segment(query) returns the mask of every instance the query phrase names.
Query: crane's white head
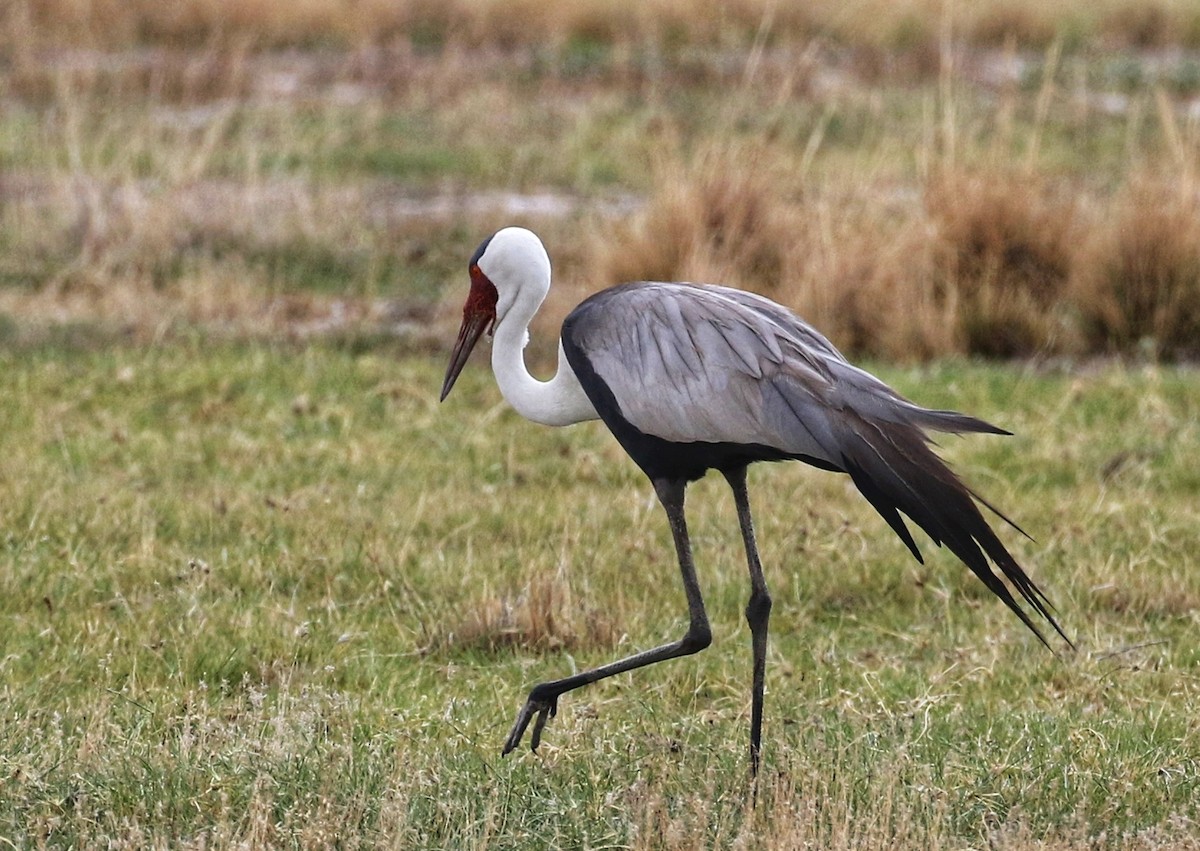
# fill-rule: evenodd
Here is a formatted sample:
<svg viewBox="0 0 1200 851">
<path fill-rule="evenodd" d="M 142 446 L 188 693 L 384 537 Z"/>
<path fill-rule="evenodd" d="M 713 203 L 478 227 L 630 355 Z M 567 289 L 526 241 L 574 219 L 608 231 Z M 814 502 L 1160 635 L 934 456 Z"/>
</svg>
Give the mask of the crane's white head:
<svg viewBox="0 0 1200 851">
<path fill-rule="evenodd" d="M 469 262 L 470 290 L 463 308 L 463 320 L 449 363 L 441 394 L 442 401 L 447 397 L 473 348 L 485 331 L 491 332 L 516 302 L 532 302 L 531 312 L 541 303 L 549 289 L 551 272 L 549 257 L 540 239 L 532 231 L 517 227 L 508 227 L 497 232 L 480 244 Z"/>
</svg>

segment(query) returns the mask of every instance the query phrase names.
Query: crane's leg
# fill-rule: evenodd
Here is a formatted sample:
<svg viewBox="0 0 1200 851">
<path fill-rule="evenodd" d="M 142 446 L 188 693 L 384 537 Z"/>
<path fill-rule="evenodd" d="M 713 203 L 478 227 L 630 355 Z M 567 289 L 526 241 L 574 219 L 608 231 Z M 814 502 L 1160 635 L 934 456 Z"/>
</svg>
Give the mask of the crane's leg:
<svg viewBox="0 0 1200 851">
<path fill-rule="evenodd" d="M 772 605 L 758 553 L 746 486 L 746 465 L 723 471 L 733 491 L 742 535 L 747 556 L 751 583 L 751 593 L 745 612 L 752 637 L 753 662 L 750 743 L 751 772 L 756 776 L 759 767 L 765 682 L 765 669 L 769 618 Z"/>
<path fill-rule="evenodd" d="M 678 557 L 689 610 L 689 629 L 681 639 L 569 677 L 540 684 L 532 689 L 505 743 L 502 753 L 506 755 L 518 746 L 528 725 L 536 717 L 531 736 L 531 750 L 539 746 L 542 731 L 548 719 L 556 714 L 558 698 L 564 693 L 608 677 L 668 659 L 697 653 L 711 644 L 711 632 L 694 567 L 684 514 L 685 480 L 658 479 L 653 481 L 656 492 L 667 514 Z"/>
</svg>

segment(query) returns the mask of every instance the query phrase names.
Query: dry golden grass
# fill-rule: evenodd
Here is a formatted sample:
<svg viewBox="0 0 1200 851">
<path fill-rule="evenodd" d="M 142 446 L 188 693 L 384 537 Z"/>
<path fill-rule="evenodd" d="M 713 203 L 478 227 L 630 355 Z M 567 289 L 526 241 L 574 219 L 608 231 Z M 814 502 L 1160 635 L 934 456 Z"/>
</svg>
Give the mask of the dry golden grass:
<svg viewBox="0 0 1200 851">
<path fill-rule="evenodd" d="M 9 150 L 19 165 L 0 182 L 1 274 L 0 311 L 34 324 L 102 322 L 144 339 L 192 324 L 242 334 L 374 333 L 400 323 L 421 344 L 446 331 L 408 323 L 410 309 L 453 323 L 458 291 L 436 300 L 479 238 L 513 219 L 538 229 L 550 246 L 559 284 L 540 323 L 547 332 L 588 291 L 630 279 L 687 279 L 743 286 L 786 302 L 850 352 L 910 360 L 960 353 L 1008 357 L 1136 351 L 1183 358 L 1195 353 L 1196 219 L 1193 180 L 1200 142 L 1180 103 L 1144 91 L 1129 100 L 1128 117 L 1099 118 L 1089 83 L 1062 88 L 1061 37 L 1047 53 L 1040 88 L 988 78 L 981 69 L 1016 62 L 1016 45 L 1040 42 L 1076 13 L 1015 1 L 981 7 L 912 1 L 885 12 L 874 3 L 777 8 L 745 0 L 706 17 L 681 0 L 654 0 L 623 16 L 606 0 L 574 0 L 542 11 L 473 0 L 444 5 L 361 3 L 339 18 L 324 0 L 289 6 L 265 0 L 241 5 L 225 19 L 223 3 L 125 4 L 23 0 L 8 7 L 9 20 L 25 35 L 3 77 L 4 89 L 27 111 L 13 120 Z M 585 200 L 613 185 L 639 199 L 619 215 L 448 213 L 397 218 L 386 199 L 405 193 L 559 189 Z M 1097 128 L 1108 135 L 1108 171 L 1094 179 L 1046 148 L 1071 144 Z M 1152 35 L 1131 24 L 1130 42 L 1170 42 L 1183 30 L 1186 9 L 1164 1 Z M 842 26 L 856 33 L 857 47 L 779 45 L 802 31 L 834 36 Z M 326 24 L 332 42 L 355 43 L 357 50 L 270 51 L 260 45 L 307 42 Z M 696 52 L 648 66 L 638 44 L 676 41 Z M 116 44 L 124 39 L 155 46 L 121 53 L 63 49 L 63 43 Z M 1115 0 L 1089 10 L 1097 34 L 1127 8 Z M 1010 39 L 1005 51 L 959 51 L 963 38 Z M 524 49 L 538 39 L 575 57 L 560 63 Z M 694 117 L 670 103 L 676 88 L 706 110 Z M 576 40 L 622 46 L 592 54 Z M 938 73 L 936 94 L 924 91 L 930 71 Z M 897 82 L 891 70 L 924 69 Z M 1144 118 L 1156 102 L 1158 125 Z"/>
<path fill-rule="evenodd" d="M 643 210 L 615 226 L 600 228 L 584 267 L 595 272 L 594 287 L 630 280 L 681 280 L 733 284 L 787 303 L 849 350 L 904 357 L 921 357 L 955 351 L 958 342 L 946 332 L 946 299 L 934 291 L 934 247 L 927 223 L 909 203 L 888 201 L 886 188 L 866 186 L 822 190 L 805 184 L 803 169 L 763 144 L 712 145 L 689 159 L 664 158 L 658 170 L 654 192 Z M 569 293 L 557 304 L 567 308 L 579 293 Z"/>
<path fill-rule="evenodd" d="M 410 326 L 391 303 L 333 292 L 289 291 L 281 287 L 270 265 L 220 257 L 222 246 L 235 246 L 268 256 L 329 244 L 352 244 L 357 222 L 366 217 L 362 193 L 323 189 L 300 181 L 275 181 L 252 184 L 187 180 L 186 168 L 176 184 L 165 186 L 137 179 L 117 164 L 110 180 L 64 175 L 42 181 L 0 184 L 0 195 L 6 195 L 2 220 L 8 234 L 8 251 L 45 267 L 44 278 L 37 287 L 0 287 L 0 310 L 32 325 L 94 322 L 140 339 L 154 339 L 175 328 L 203 327 L 219 333 L 296 336 L 404 324 L 406 334 L 419 344 L 434 331 Z"/>
<path fill-rule="evenodd" d="M 464 607 L 459 620 L 431 625 L 426 651 L 473 650 L 492 652 L 506 648 L 536 648 L 540 650 L 608 650 L 615 647 L 620 636 L 612 619 L 589 602 L 575 594 L 568 578 L 560 571 L 558 576 L 535 576 L 518 595 L 486 595 Z"/>
<path fill-rule="evenodd" d="M 1135 177 L 1114 200 L 1105 215 L 1096 217 L 1095 225 L 1081 247 L 1073 277 L 1072 302 L 1080 312 L 1090 349 L 1125 351 L 1148 347 L 1151 353 L 1172 357 L 1200 355 L 1200 202 L 1192 181 L 1172 176 Z"/>
<path fill-rule="evenodd" d="M 846 350 L 904 361 L 957 353 L 1004 357 L 1136 351 L 1172 358 L 1195 356 L 1200 328 L 1200 208 L 1188 185 L 1161 173 L 1133 178 L 1114 194 L 1069 190 L 1043 175 L 1000 168 L 942 169 L 926 180 L 918 197 L 877 183 L 835 187 L 807 186 L 776 152 L 757 144 L 709 147 L 687 162 L 664 156 L 645 206 L 622 218 L 536 224 L 551 248 L 559 281 L 539 322 L 547 334 L 588 291 L 629 280 L 686 280 L 727 283 L 762 293 L 792 306 Z M 98 322 L 150 339 L 174 328 L 196 326 L 238 334 L 308 335 L 405 324 L 407 339 L 424 346 L 444 329 L 410 326 L 399 305 L 363 292 L 290 291 L 281 287 L 271 261 L 237 261 L 238 251 L 268 258 L 330 250 L 358 243 L 369 253 L 379 240 L 396 239 L 419 257 L 444 223 L 419 219 L 364 237 L 357 224 L 371 217 L 378 189 L 326 187 L 302 181 L 231 183 L 180 180 L 176 185 L 153 186 L 117 169 L 110 181 L 64 175 L 37 185 L 5 183 L 3 217 L 10 252 L 46 269 L 39 287 L 0 287 L 0 311 L 35 323 Z M 452 293 L 445 314 L 458 306 Z M 480 214 L 477 233 L 489 228 Z"/>
<path fill-rule="evenodd" d="M 1180 183 L 1166 174 L 1133 178 L 1113 195 L 1087 190 L 1030 170 L 999 166 L 940 168 L 924 181 L 919 201 L 889 197 L 887 186 L 863 184 L 848 192 L 805 188 L 802 180 L 761 146 L 741 144 L 704 151 L 689 162 L 665 158 L 646 208 L 591 240 L 585 268 L 594 272 L 591 288 L 632 280 L 685 280 L 733 283 L 788 303 L 848 350 L 897 360 L 961 353 L 998 357 L 1146 350 L 1165 357 L 1194 356 L 1200 334 L 1200 209 L 1189 181 Z M 568 290 L 554 303 L 554 325 L 582 293 Z"/>
<path fill-rule="evenodd" d="M 656 191 L 645 208 L 596 242 L 598 254 L 592 267 L 603 281 L 652 280 L 739 281 L 742 286 L 769 294 L 777 293 L 791 272 L 790 266 L 805 252 L 795 242 L 804 236 L 797 229 L 800 204 L 789 196 L 798 190 L 797 180 L 789 174 L 788 164 L 762 145 L 738 144 L 710 146 L 689 158 L 665 157 L 658 169 Z"/>
<path fill-rule="evenodd" d="M 938 243 L 934 250 L 947 293 L 953 294 L 957 325 L 963 349 L 988 356 L 1013 357 L 1063 345 L 1057 338 L 1063 332 L 1054 308 L 1059 303 L 1067 281 L 1076 237 L 1075 196 L 1065 193 L 1038 174 L 1000 169 L 970 171 L 958 170 L 935 176 L 926 187 L 925 208 L 932 221 Z"/>
<path fill-rule="evenodd" d="M 977 43 L 997 44 L 1012 39 L 1027 44 L 1044 46 L 1056 38 L 1097 38 L 1124 45 L 1196 44 L 1200 37 L 1200 10 L 1184 0 L 1069 0 L 1051 5 L 1030 0 L 1006 0 L 1000 3 L 946 3 L 939 0 L 861 0 L 850 4 L 828 0 L 793 5 L 765 0 L 729 0 L 717 6 L 700 6 L 689 0 L 646 0 L 633 6 L 614 0 L 572 0 L 548 5 L 522 0 L 363 0 L 349 5 L 338 0 L 181 0 L 165 4 L 154 0 L 13 0 L 4 13 L 7 48 L 19 51 L 42 44 L 66 42 L 111 48 L 149 42 L 196 45 L 230 41 L 264 45 L 377 44 L 399 39 L 434 45 L 489 46 L 503 49 L 555 47 L 576 40 L 672 49 L 680 46 L 745 44 L 763 35 L 780 42 L 822 37 L 860 47 L 899 46 L 908 48 L 936 41 L 946 27 Z"/>
</svg>

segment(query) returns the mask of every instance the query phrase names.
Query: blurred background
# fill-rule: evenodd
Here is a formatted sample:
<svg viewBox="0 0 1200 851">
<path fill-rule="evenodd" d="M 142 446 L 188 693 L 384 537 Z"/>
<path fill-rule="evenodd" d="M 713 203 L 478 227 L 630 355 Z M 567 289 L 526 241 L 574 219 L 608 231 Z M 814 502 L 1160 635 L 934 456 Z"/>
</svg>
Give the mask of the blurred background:
<svg viewBox="0 0 1200 851">
<path fill-rule="evenodd" d="M 1019 358 L 1111 354 L 1180 359 L 1200 350 L 1200 234 L 1195 174 L 1200 151 L 1200 4 L 1183 0 L 997 0 L 987 3 L 917 0 L 691 3 L 684 0 L 517 2 L 491 0 L 8 0 L 0 16 L 0 341 L 159 339 L 184 331 L 233 336 L 341 337 L 357 346 L 441 347 L 453 333 L 469 255 L 482 238 L 506 223 L 530 226 L 546 241 L 559 279 L 543 332 L 585 293 L 626 279 L 718 280 L 762 292 L 793 306 L 851 353 L 903 361 L 958 354 Z"/>
</svg>

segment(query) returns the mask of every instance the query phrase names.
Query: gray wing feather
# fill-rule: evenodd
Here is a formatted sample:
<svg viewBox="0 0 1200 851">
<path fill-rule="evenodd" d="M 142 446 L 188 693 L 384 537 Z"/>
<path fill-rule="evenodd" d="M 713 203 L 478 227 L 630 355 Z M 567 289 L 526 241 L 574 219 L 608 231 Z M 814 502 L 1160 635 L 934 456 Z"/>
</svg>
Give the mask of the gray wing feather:
<svg viewBox="0 0 1200 851">
<path fill-rule="evenodd" d="M 868 373 L 851 365 L 825 337 L 786 309 L 760 296 L 728 288 L 687 284 L 641 283 L 607 290 L 584 303 L 585 309 L 572 325 L 574 339 L 613 394 L 625 418 L 640 431 L 671 441 L 754 443 L 840 465 L 844 438 L 842 431 L 864 420 L 907 424 L 943 430 L 1000 431 L 965 415 L 931 411 L 912 404 Z"/>
</svg>

